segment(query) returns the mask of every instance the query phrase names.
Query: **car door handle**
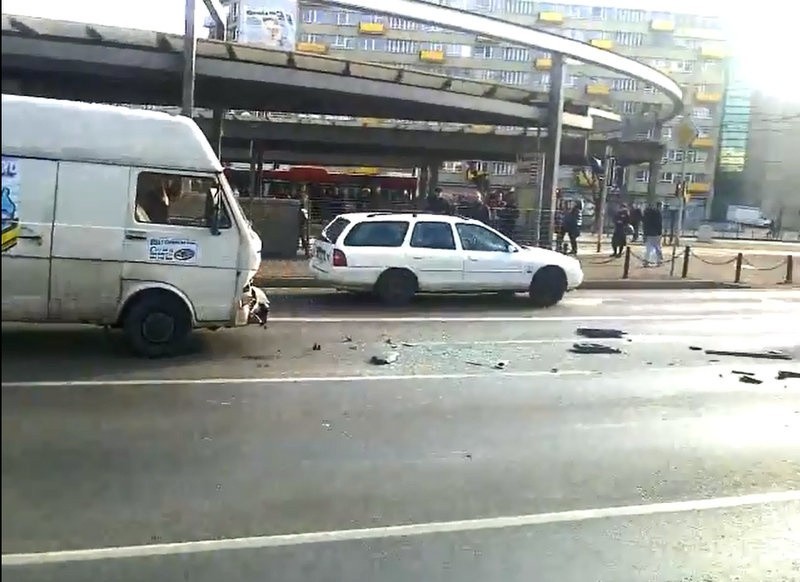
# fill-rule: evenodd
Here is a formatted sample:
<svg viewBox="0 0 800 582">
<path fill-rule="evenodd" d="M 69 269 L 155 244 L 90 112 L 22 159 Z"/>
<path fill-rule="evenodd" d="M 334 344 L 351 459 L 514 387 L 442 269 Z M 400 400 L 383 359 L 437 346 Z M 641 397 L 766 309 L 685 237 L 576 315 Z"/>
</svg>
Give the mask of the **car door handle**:
<svg viewBox="0 0 800 582">
<path fill-rule="evenodd" d="M 471 256 L 469 256 L 468 259 L 470 261 L 476 262 L 479 261 L 479 258 Z"/>
<path fill-rule="evenodd" d="M 125 238 L 129 240 L 147 240 L 147 234 L 145 231 L 131 230 L 127 230 L 125 233 Z"/>
</svg>

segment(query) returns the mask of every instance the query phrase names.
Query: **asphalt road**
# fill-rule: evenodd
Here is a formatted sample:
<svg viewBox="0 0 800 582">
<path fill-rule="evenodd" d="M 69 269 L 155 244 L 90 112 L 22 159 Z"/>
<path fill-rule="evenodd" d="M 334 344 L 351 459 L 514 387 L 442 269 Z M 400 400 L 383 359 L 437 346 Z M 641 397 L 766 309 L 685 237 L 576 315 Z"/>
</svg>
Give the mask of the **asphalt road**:
<svg viewBox="0 0 800 582">
<path fill-rule="evenodd" d="M 800 292 L 574 292 L 557 308 L 534 311 L 523 299 L 426 298 L 406 310 L 391 310 L 340 294 L 307 293 L 273 298 L 275 309 L 270 327 L 199 334 L 190 353 L 170 361 L 144 362 L 126 356 L 117 336 L 92 329 L 2 326 L 2 574 L 9 580 L 220 580 L 333 581 L 338 580 L 581 581 L 800 580 L 800 379 L 776 379 L 778 370 L 800 370 Z M 570 354 L 578 326 L 618 328 L 628 333 L 623 339 L 599 340 L 623 351 L 615 355 Z M 705 349 L 780 350 L 796 358 L 789 362 L 707 355 Z M 396 352 L 396 363 L 376 367 L 369 358 Z M 750 372 L 761 384 L 742 383 L 735 371 Z"/>
</svg>

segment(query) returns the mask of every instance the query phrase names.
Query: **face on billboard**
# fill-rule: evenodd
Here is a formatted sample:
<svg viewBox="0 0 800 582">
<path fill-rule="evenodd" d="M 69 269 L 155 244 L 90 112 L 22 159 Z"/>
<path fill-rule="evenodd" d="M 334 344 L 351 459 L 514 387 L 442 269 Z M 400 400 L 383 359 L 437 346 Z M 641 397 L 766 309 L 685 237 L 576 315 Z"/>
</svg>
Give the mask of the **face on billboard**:
<svg viewBox="0 0 800 582">
<path fill-rule="evenodd" d="M 239 40 L 246 43 L 285 50 L 293 50 L 295 43 L 296 32 L 297 0 L 251 0 L 242 3 L 242 12 L 243 17 L 239 34 Z"/>
</svg>

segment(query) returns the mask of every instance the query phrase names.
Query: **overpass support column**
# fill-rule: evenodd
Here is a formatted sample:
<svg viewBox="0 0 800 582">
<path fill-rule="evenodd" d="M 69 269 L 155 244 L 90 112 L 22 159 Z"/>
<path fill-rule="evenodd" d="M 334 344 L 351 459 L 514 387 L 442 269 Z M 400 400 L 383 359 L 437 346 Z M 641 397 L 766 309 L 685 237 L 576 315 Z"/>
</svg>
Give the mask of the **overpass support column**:
<svg viewBox="0 0 800 582">
<path fill-rule="evenodd" d="M 661 170 L 661 159 L 651 160 L 648 164 L 647 203 L 650 204 L 654 204 L 657 200 L 657 186 L 659 182 Z M 653 139 L 660 142 L 662 135 L 662 126 L 660 122 L 656 122 L 653 131 Z"/>
<path fill-rule="evenodd" d="M 185 0 L 185 30 L 183 55 L 184 61 L 184 65 L 182 83 L 182 114 L 188 117 L 192 117 L 194 105 L 195 81 L 196 50 L 195 27 L 195 0 Z"/>
<path fill-rule="evenodd" d="M 418 176 L 418 197 L 424 201 L 428 193 L 429 177 L 429 169 L 427 166 L 419 167 Z"/>
<path fill-rule="evenodd" d="M 437 163 L 431 164 L 428 168 L 428 186 L 426 191 L 426 195 L 432 195 L 437 187 L 439 186 L 439 172 L 441 163 Z"/>
<path fill-rule="evenodd" d="M 550 88 L 548 102 L 547 138 L 545 150 L 541 205 L 539 209 L 539 246 L 545 248 L 552 248 L 555 200 L 558 183 L 558 173 L 560 162 L 560 154 L 562 131 L 562 122 L 564 102 L 563 82 L 564 60 L 562 54 L 554 53 L 552 60 L 552 67 L 550 75 Z"/>
<path fill-rule="evenodd" d="M 222 153 L 222 138 L 223 134 L 224 112 L 222 109 L 214 109 L 213 112 L 212 129 L 211 144 L 217 155 L 217 157 L 221 159 Z"/>
</svg>

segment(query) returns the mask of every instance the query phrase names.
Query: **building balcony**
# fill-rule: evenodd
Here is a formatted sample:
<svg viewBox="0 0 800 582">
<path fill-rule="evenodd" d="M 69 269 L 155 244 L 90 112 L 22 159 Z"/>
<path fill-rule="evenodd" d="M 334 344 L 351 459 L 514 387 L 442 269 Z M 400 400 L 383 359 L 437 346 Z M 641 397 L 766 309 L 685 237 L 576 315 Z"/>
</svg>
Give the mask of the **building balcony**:
<svg viewBox="0 0 800 582">
<path fill-rule="evenodd" d="M 670 20 L 652 20 L 650 24 L 650 30 L 658 32 L 673 32 L 675 29 L 675 23 Z"/>
<path fill-rule="evenodd" d="M 445 61 L 445 55 L 444 51 L 436 50 L 422 50 L 419 54 L 419 58 L 421 61 L 435 63 L 441 63 Z"/>
<path fill-rule="evenodd" d="M 550 70 L 552 67 L 552 58 L 536 58 L 534 64 L 535 68 L 538 70 Z"/>
<path fill-rule="evenodd" d="M 700 52 L 700 57 L 707 59 L 722 59 L 726 58 L 727 54 L 723 46 L 717 45 L 706 45 L 701 47 Z"/>
<path fill-rule="evenodd" d="M 695 95 L 695 103 L 718 103 L 722 101 L 722 94 L 717 92 L 710 92 L 698 91 Z"/>
<path fill-rule="evenodd" d="M 328 51 L 328 45 L 320 43 L 305 42 L 301 42 L 296 45 L 296 51 L 300 52 L 318 54 L 326 54 Z"/>
<path fill-rule="evenodd" d="M 564 21 L 564 16 L 560 12 L 550 11 L 546 11 L 538 13 L 538 20 L 540 23 L 553 24 L 562 24 Z"/>
<path fill-rule="evenodd" d="M 687 191 L 691 194 L 705 194 L 711 192 L 711 184 L 703 182 L 692 182 L 687 185 Z"/>
<path fill-rule="evenodd" d="M 385 32 L 385 24 L 380 22 L 360 22 L 359 25 L 358 30 L 360 34 L 369 35 L 383 35 Z"/>
<path fill-rule="evenodd" d="M 610 86 L 605 84 L 599 83 L 594 83 L 586 85 L 586 94 L 594 96 L 606 96 L 610 95 Z"/>
<path fill-rule="evenodd" d="M 709 149 L 714 147 L 714 140 L 710 137 L 698 137 L 692 142 L 691 147 L 696 148 Z"/>
<path fill-rule="evenodd" d="M 610 39 L 594 39 L 590 41 L 591 45 L 595 47 L 607 50 L 612 50 L 614 46 L 614 41 Z"/>
</svg>

